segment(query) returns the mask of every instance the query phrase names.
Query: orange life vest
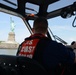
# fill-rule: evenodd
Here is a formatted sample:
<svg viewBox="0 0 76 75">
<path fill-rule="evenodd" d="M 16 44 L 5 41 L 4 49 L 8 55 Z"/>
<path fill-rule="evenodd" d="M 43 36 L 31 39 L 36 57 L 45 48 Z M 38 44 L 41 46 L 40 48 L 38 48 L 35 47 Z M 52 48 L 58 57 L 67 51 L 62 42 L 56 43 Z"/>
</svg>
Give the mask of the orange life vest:
<svg viewBox="0 0 76 75">
<path fill-rule="evenodd" d="M 44 35 L 40 34 L 35 34 L 26 39 L 25 40 L 21 45 L 20 51 L 19 51 L 18 55 L 21 56 L 25 56 L 30 58 L 34 58 L 33 57 L 35 50 L 36 47 L 40 39 L 41 38 L 46 37 Z"/>
</svg>

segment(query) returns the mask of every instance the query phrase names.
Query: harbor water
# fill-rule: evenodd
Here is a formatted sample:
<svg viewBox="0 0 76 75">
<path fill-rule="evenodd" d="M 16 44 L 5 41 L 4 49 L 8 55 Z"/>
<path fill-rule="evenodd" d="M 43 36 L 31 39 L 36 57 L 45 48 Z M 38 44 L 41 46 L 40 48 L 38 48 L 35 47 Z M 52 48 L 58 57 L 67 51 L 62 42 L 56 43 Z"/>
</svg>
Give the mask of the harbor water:
<svg viewBox="0 0 76 75">
<path fill-rule="evenodd" d="M 17 49 L 0 49 L 0 55 L 16 55 Z"/>
<path fill-rule="evenodd" d="M 17 51 L 17 49 L 0 49 L 0 55 L 16 55 Z M 76 55 L 76 49 L 74 51 L 75 53 L 75 57 Z"/>
</svg>

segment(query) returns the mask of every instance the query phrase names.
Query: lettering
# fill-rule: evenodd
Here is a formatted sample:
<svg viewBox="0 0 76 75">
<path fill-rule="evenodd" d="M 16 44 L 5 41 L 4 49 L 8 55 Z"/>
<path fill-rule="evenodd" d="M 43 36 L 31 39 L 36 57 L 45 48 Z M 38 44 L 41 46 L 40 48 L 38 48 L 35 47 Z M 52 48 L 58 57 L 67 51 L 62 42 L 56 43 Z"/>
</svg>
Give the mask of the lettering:
<svg viewBox="0 0 76 75">
<path fill-rule="evenodd" d="M 21 52 L 23 52 L 25 48 L 26 47 L 22 47 Z"/>
<path fill-rule="evenodd" d="M 31 41 L 27 41 L 26 44 L 27 45 L 32 45 L 33 44 L 33 40 L 29 40 Z"/>
<path fill-rule="evenodd" d="M 33 52 L 33 51 L 35 47 L 36 46 L 24 46 L 26 47 L 22 47 L 21 52 L 26 52 L 30 53 Z"/>
<path fill-rule="evenodd" d="M 20 50 L 19 56 L 23 56 L 27 57 L 32 58 L 34 53 L 35 48 L 39 40 L 40 39 L 36 39 L 34 40 L 26 40 L 22 45 L 21 52 Z"/>
<path fill-rule="evenodd" d="M 33 56 L 32 54 L 26 55 L 27 54 L 23 55 L 25 54 L 19 54 L 19 56 L 24 56 L 30 58 L 34 57 Z"/>
</svg>

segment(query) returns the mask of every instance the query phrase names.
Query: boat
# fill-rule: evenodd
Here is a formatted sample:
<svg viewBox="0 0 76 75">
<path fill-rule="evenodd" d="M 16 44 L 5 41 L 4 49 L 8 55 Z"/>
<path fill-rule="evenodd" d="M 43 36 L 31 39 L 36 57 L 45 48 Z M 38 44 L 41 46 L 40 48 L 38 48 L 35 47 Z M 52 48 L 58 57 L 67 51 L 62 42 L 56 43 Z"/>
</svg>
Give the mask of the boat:
<svg viewBox="0 0 76 75">
<path fill-rule="evenodd" d="M 13 15 L 21 18 L 23 21 L 28 30 L 29 30 L 30 34 L 33 34 L 32 27 L 29 21 L 33 21 L 38 17 L 44 17 L 48 20 L 50 20 L 54 19 L 58 20 L 57 16 L 58 17 L 62 17 L 61 18 L 66 20 L 71 17 L 74 17 L 72 21 L 73 21 L 72 23 L 72 27 L 74 28 L 76 27 L 75 23 L 76 19 L 75 14 L 76 16 L 76 0 L 68 0 L 70 1 L 66 0 L 0 0 L 0 12 L 1 12 Z M 44 67 L 36 61 L 32 59 L 25 57 L 20 56 L 8 55 L 0 55 L 0 75 L 31 75 L 29 74 L 36 75 L 36 74 L 43 75 L 49 75 Z M 49 38 L 59 42 L 63 44 L 68 46 L 68 42 L 64 40 L 60 37 L 54 34 L 51 29 L 49 25 L 47 36 L 49 37 Z M 73 33 L 69 32 L 68 32 L 68 37 L 70 33 L 71 34 Z M 64 35 L 60 35 L 63 37 L 64 37 Z M 66 27 L 64 26 L 66 29 L 67 27 L 66 25 Z M 65 31 L 64 29 L 63 34 Z M 61 23 L 63 26 L 62 22 Z M 55 26 L 57 27 L 56 24 Z M 63 75 L 62 73 L 61 75 Z M 67 73 L 66 75 L 68 75 Z M 72 75 L 74 75 L 73 73 Z"/>
</svg>

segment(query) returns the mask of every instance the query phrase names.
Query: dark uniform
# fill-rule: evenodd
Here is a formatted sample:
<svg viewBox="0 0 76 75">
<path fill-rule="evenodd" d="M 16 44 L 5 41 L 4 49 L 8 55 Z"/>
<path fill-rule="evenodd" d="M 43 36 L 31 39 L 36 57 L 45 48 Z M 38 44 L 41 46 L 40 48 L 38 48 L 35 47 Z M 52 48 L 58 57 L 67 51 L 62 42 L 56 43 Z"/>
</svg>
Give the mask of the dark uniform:
<svg viewBox="0 0 76 75">
<path fill-rule="evenodd" d="M 74 64 L 75 54 L 74 52 L 66 48 L 63 44 L 59 43 L 57 43 L 57 42 L 50 39 L 41 34 L 35 34 L 25 39 L 25 42 L 24 40 L 20 46 L 19 51 L 18 49 L 17 55 L 22 56 L 24 56 L 35 59 L 36 60 L 41 64 L 49 71 L 54 68 L 55 68 L 60 65 L 62 64 L 66 64 L 70 65 Z"/>
</svg>

